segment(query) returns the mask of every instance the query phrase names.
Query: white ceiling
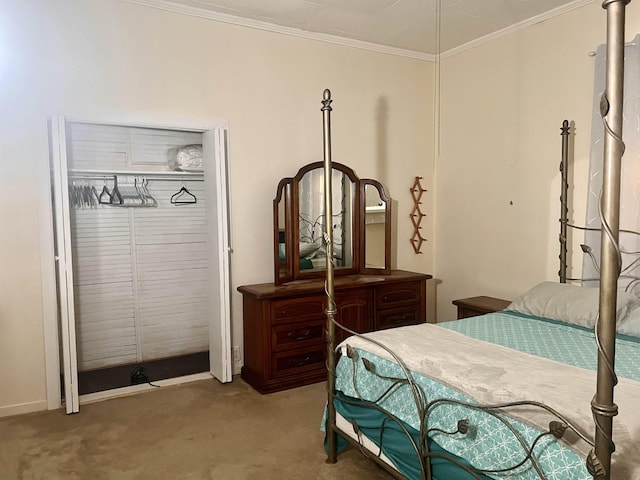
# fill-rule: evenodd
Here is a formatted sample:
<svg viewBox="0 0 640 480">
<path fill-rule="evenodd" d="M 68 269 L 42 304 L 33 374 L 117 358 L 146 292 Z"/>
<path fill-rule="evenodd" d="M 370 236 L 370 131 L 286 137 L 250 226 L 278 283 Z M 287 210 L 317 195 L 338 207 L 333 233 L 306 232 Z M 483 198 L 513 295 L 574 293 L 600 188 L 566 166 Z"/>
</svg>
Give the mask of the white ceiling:
<svg viewBox="0 0 640 480">
<path fill-rule="evenodd" d="M 199 10 L 205 16 L 212 13 L 223 15 L 225 20 L 233 22 L 233 18 L 242 19 L 242 24 L 251 26 L 246 20 L 287 28 L 385 46 L 429 55 L 450 50 L 522 24 L 532 24 L 594 0 L 128 0 L 162 8 L 175 7 L 189 9 L 184 13 L 197 14 Z"/>
</svg>

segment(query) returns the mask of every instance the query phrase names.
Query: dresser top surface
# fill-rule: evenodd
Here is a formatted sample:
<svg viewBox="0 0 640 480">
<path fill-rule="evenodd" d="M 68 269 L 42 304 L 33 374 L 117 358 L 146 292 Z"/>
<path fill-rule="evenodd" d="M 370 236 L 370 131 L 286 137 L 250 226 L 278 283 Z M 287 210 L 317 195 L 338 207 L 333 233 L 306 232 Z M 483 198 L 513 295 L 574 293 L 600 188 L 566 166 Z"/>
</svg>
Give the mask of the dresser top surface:
<svg viewBox="0 0 640 480">
<path fill-rule="evenodd" d="M 320 293 L 324 292 L 324 279 L 306 279 L 293 281 L 282 285 L 276 285 L 273 283 L 266 283 L 240 286 L 236 289 L 242 293 L 251 295 L 258 298 L 265 298 L 298 295 L 302 295 L 316 292 Z M 398 283 L 412 281 L 418 281 L 431 279 L 432 275 L 400 270 L 393 270 L 390 274 L 386 275 L 372 274 L 361 274 L 336 276 L 334 280 L 334 286 L 335 290 L 343 290 L 371 285 L 380 285 Z"/>
</svg>

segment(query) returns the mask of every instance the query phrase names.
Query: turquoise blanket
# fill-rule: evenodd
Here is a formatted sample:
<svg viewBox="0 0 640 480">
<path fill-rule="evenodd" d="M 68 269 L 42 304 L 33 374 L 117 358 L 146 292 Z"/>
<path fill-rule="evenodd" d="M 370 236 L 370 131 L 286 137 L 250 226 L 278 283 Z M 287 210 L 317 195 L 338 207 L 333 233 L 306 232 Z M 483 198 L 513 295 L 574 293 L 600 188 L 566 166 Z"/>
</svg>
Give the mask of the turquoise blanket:
<svg viewBox="0 0 640 480">
<path fill-rule="evenodd" d="M 597 370 L 597 353 L 594 332 L 590 329 L 553 320 L 538 318 L 514 312 L 505 311 L 438 324 L 438 326 L 452 330 L 473 338 L 504 346 L 523 352 L 593 371 Z M 616 372 L 619 376 L 640 381 L 640 338 L 618 334 L 616 341 Z"/>
</svg>

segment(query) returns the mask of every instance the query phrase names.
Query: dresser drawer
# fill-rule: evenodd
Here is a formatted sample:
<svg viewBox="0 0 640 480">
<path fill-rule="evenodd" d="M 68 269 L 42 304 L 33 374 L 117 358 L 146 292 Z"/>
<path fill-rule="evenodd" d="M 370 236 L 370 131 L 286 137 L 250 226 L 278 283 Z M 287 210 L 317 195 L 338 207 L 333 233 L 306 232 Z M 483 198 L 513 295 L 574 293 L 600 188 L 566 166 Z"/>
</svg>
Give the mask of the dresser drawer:
<svg viewBox="0 0 640 480">
<path fill-rule="evenodd" d="M 298 374 L 303 372 L 325 368 L 325 356 L 326 349 L 323 345 L 313 348 L 309 348 L 302 350 L 298 350 L 294 352 L 288 351 L 276 353 L 272 355 L 272 371 L 273 377 L 280 377 L 290 375 Z"/>
<path fill-rule="evenodd" d="M 378 330 L 416 324 L 421 323 L 420 312 L 416 307 L 408 307 L 404 308 L 389 309 L 377 312 L 376 319 L 375 329 Z"/>
<path fill-rule="evenodd" d="M 379 286 L 375 288 L 375 300 L 377 308 L 389 308 L 407 305 L 414 305 L 420 302 L 421 296 L 423 295 L 421 282 L 411 282 L 409 283 L 404 283 Z"/>
<path fill-rule="evenodd" d="M 326 300 L 324 296 L 318 296 L 316 297 L 311 297 L 274 301 L 272 305 L 273 324 L 278 323 L 289 322 L 293 320 L 301 320 L 311 318 L 317 318 L 321 316 L 325 316 Z"/>
<path fill-rule="evenodd" d="M 271 347 L 273 351 L 277 351 L 295 348 L 318 343 L 324 344 L 324 330 L 326 321 L 323 319 L 319 319 L 301 323 L 297 322 L 277 325 L 272 327 L 272 342 Z"/>
</svg>

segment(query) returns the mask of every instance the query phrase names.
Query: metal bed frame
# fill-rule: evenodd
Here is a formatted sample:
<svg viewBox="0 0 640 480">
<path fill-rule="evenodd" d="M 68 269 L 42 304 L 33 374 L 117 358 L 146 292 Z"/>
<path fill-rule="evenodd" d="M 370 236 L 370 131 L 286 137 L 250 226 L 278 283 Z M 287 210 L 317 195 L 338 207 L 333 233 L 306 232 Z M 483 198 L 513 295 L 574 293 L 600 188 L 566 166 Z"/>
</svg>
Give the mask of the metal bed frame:
<svg viewBox="0 0 640 480">
<path fill-rule="evenodd" d="M 595 480 L 611 480 L 611 456 L 615 449 L 613 438 L 613 417 L 617 415 L 618 408 L 614 401 L 614 390 L 617 380 L 614 369 L 616 329 L 617 287 L 622 265 L 620 250 L 618 246 L 621 160 L 624 152 L 622 129 L 624 63 L 625 9 L 630 0 L 605 0 L 601 6 L 606 10 L 607 28 L 606 88 L 601 98 L 600 109 L 605 131 L 604 144 L 603 186 L 601 201 L 601 239 L 599 313 L 595 333 L 598 350 L 597 387 L 591 405 L 595 429 L 594 441 L 589 440 L 559 413 L 547 406 L 536 402 L 522 402 L 488 406 L 466 405 L 503 419 L 496 414 L 513 406 L 524 404 L 546 410 L 557 418 L 541 436 L 551 435 L 561 439 L 566 429 L 570 429 L 593 447 L 586 459 L 587 469 Z M 336 347 L 334 343 L 336 326 L 357 335 L 337 322 L 334 294 L 333 235 L 331 221 L 325 221 L 324 241 L 326 248 L 326 287 L 327 303 L 326 318 L 327 362 L 327 463 L 336 463 L 338 451 L 337 435 L 359 447 L 363 446 L 336 426 L 335 390 Z M 429 409 L 440 402 L 461 403 L 450 399 L 438 399 L 427 403 L 421 390 L 413 382 L 407 368 L 399 357 L 379 342 L 374 342 L 389 353 L 405 373 L 405 377 L 396 381 L 409 385 L 414 395 L 420 422 L 419 442 L 411 442 L 420 463 L 422 480 L 432 480 L 430 460 L 435 457 L 446 458 L 468 472 L 474 478 L 480 479 L 479 471 L 465 466 L 454 459 L 429 451 L 427 441 Z M 568 223 L 567 194 L 568 146 L 569 124 L 565 119 L 562 129 L 562 162 L 560 167 L 562 180 L 560 232 L 560 282 L 567 282 L 567 228 L 573 226 Z M 325 217 L 332 219 L 331 150 L 331 93 L 328 89 L 324 91 L 322 103 L 323 127 Z M 522 445 L 527 457 L 512 469 L 516 469 L 528 460 L 541 479 L 546 479 L 532 454 L 533 446 Z M 369 456 L 396 478 L 405 478 L 374 454 L 369 452 Z M 467 427 L 461 419 L 456 433 L 463 432 Z"/>
</svg>

